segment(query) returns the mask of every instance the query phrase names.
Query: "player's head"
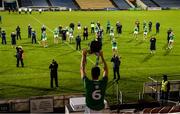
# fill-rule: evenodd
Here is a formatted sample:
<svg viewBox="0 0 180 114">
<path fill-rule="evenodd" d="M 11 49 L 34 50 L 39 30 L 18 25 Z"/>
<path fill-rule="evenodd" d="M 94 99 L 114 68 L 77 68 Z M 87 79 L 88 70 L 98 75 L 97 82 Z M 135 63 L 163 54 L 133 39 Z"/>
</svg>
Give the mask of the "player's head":
<svg viewBox="0 0 180 114">
<path fill-rule="evenodd" d="M 97 66 L 96 66 L 92 68 L 91 71 L 92 78 L 93 80 L 97 80 L 99 78 L 100 74 L 100 68 Z"/>
<path fill-rule="evenodd" d="M 164 74 L 163 76 L 163 80 L 166 81 L 167 81 L 167 75 Z"/>
</svg>

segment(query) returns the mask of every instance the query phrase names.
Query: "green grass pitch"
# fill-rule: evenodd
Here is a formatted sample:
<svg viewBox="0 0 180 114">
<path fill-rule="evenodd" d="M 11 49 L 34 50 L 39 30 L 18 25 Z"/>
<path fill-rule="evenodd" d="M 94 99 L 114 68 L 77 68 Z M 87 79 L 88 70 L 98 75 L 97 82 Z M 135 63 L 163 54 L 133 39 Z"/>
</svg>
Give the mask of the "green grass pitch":
<svg viewBox="0 0 180 114">
<path fill-rule="evenodd" d="M 168 11 L 101 11 L 87 12 L 83 11 L 63 12 L 43 12 L 41 15 L 37 12 L 33 12 L 32 15 L 27 14 L 8 14 L 8 12 L 0 12 L 2 19 L 2 23 L 0 27 L 6 30 L 8 45 L 0 45 L 0 99 L 19 98 L 27 98 L 31 96 L 62 94 L 67 93 L 67 94 L 83 92 L 84 90 L 82 81 L 80 77 L 79 66 L 80 68 L 81 52 L 75 51 L 75 44 L 63 44 L 53 45 L 53 33 L 49 30 L 54 30 L 54 28 L 60 25 L 64 26 L 68 26 L 70 22 L 74 22 L 77 26 L 78 21 L 81 21 L 83 27 L 88 26 L 90 32 L 90 21 L 100 21 L 105 31 L 107 20 L 109 20 L 114 27 L 117 21 L 121 22 L 123 26 L 123 32 L 121 36 L 117 38 L 118 44 L 118 51 L 122 59 L 121 67 L 120 69 L 121 79 L 119 83 L 120 88 L 126 100 L 131 99 L 136 99 L 139 91 L 141 92 L 144 82 L 148 81 L 148 76 L 158 76 L 161 78 L 162 74 L 169 74 L 171 79 L 175 79 L 170 75 L 176 74 L 180 74 L 180 25 L 179 27 L 180 19 L 180 10 L 172 10 Z M 15 30 L 15 29 L 18 24 L 21 28 L 21 32 L 22 40 L 17 40 L 17 45 L 21 45 L 24 49 L 25 59 L 24 58 L 25 68 L 16 68 L 15 49 L 10 46 L 10 33 Z M 29 23 L 36 30 L 38 39 L 40 40 L 40 29 L 43 23 L 48 27 L 47 31 L 49 48 L 43 48 L 38 44 L 32 45 L 31 40 L 27 38 L 27 27 Z M 143 21 L 149 22 L 151 20 L 153 23 L 153 29 L 152 33 L 149 33 L 148 38 L 143 43 L 143 34 L 140 34 L 137 41 L 133 39 L 132 30 L 133 32 L 134 25 L 136 18 L 141 22 L 140 31 L 142 32 Z M 55 59 L 59 65 L 58 74 L 59 72 L 59 83 L 60 87 L 57 89 L 50 89 L 49 65 L 52 59 Z M 110 61 L 112 56 L 111 43 L 108 36 L 104 31 L 103 48 L 104 53 L 109 69 L 109 80 L 113 79 L 112 63 Z M 160 34 L 156 35 L 157 41 L 157 50 L 155 56 L 149 56 L 149 37 L 155 33 L 155 25 L 156 21 L 159 21 L 161 25 L 160 30 Z M 176 37 L 173 49 L 169 52 L 164 49 L 167 40 L 166 35 L 167 30 L 170 26 L 173 29 Z M 88 41 L 82 41 L 82 47 L 87 49 L 87 45 L 95 36 L 90 34 Z M 93 65 L 92 61 L 88 61 L 87 68 L 88 75 L 90 78 L 90 70 Z M 95 57 L 91 55 L 87 56 L 93 61 L 95 61 Z M 74 34 L 77 35 L 77 27 Z"/>
</svg>

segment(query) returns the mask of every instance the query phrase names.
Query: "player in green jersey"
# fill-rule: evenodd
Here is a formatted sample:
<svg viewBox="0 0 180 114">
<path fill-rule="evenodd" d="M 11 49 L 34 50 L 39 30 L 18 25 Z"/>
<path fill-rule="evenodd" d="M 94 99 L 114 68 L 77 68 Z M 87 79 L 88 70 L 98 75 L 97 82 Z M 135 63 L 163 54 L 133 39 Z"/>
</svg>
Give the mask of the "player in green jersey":
<svg viewBox="0 0 180 114">
<path fill-rule="evenodd" d="M 174 42 L 175 36 L 173 32 L 174 31 L 172 31 L 169 36 L 170 39 L 169 40 L 168 49 L 172 49 L 173 48 L 173 44 Z"/>
<path fill-rule="evenodd" d="M 45 31 L 43 31 L 41 35 L 41 42 L 43 47 L 46 48 L 48 47 L 47 42 L 47 35 Z"/>
<path fill-rule="evenodd" d="M 59 33 L 58 28 L 55 28 L 53 32 L 54 36 L 54 44 L 58 44 L 58 37 Z"/>
<path fill-rule="evenodd" d="M 143 39 L 144 41 L 147 37 L 148 31 L 148 27 L 146 26 L 144 28 Z"/>
<path fill-rule="evenodd" d="M 87 51 L 85 48 L 82 52 L 82 57 L 80 70 L 81 72 L 81 78 L 83 79 L 85 88 L 86 96 L 86 109 L 85 113 L 98 113 L 103 112 L 104 106 L 105 108 L 104 101 L 105 93 L 108 80 L 108 68 L 104 58 L 103 53 L 101 50 L 99 53 L 99 55 L 101 59 L 103 64 L 104 64 L 104 69 L 103 78 L 100 80 L 98 80 L 98 79 L 100 75 L 100 68 L 97 66 L 96 66 L 91 69 L 91 73 L 92 79 L 91 81 L 87 76 L 86 71 L 86 63 Z"/>
<path fill-rule="evenodd" d="M 135 26 L 133 36 L 134 34 L 134 38 L 137 40 L 138 31 L 139 31 L 137 26 Z"/>
</svg>

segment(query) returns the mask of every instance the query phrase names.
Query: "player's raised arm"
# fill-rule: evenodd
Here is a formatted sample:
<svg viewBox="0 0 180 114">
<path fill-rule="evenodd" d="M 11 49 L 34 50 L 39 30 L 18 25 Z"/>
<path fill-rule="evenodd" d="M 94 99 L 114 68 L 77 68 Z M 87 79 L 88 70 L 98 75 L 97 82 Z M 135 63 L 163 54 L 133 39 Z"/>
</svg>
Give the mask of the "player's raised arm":
<svg viewBox="0 0 180 114">
<path fill-rule="evenodd" d="M 102 62 L 104 65 L 104 70 L 103 77 L 107 76 L 108 78 L 108 69 L 107 64 L 105 60 L 103 55 L 103 51 L 100 51 L 100 56 L 102 60 Z"/>
<path fill-rule="evenodd" d="M 85 49 L 83 49 L 82 54 L 81 64 L 80 67 L 81 77 L 83 80 L 84 76 L 86 76 L 86 67 L 85 69 L 86 62 L 87 50 Z"/>
</svg>

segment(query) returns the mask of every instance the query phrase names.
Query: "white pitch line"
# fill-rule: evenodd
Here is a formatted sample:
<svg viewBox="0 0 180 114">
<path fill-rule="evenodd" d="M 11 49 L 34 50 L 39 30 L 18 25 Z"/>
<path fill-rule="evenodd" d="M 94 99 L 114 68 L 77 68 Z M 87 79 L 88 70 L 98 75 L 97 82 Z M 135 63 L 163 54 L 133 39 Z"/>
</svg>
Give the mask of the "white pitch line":
<svg viewBox="0 0 180 114">
<path fill-rule="evenodd" d="M 32 18 L 36 20 L 39 24 L 44 25 L 45 25 L 45 26 L 49 31 L 53 33 L 53 30 L 49 28 L 49 27 L 44 24 L 39 20 L 33 16 L 31 15 L 30 15 Z M 75 48 L 70 45 L 69 44 L 65 42 L 65 44 L 71 48 L 71 49 L 75 50 Z M 86 58 L 93 64 L 95 64 L 95 62 L 91 59 L 88 57 Z M 81 54 L 78 50 L 77 53 L 79 53 L 81 56 Z"/>
</svg>

